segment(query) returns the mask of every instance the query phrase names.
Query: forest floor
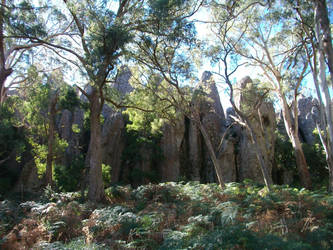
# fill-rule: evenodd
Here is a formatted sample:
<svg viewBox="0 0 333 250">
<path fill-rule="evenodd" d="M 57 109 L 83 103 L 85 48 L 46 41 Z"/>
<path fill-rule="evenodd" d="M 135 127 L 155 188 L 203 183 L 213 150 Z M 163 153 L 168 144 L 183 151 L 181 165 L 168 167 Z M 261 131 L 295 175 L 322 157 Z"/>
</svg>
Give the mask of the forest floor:
<svg viewBox="0 0 333 250">
<path fill-rule="evenodd" d="M 129 186 L 117 186 L 106 189 L 107 201 L 101 205 L 80 201 L 80 193 L 57 193 L 47 188 L 41 197 L 30 201 L 20 202 L 14 199 L 0 200 L 0 249 L 169 249 L 325 249 L 333 249 L 333 196 L 324 191 L 312 192 L 284 186 L 274 186 L 273 191 L 269 192 L 262 186 L 249 182 L 228 184 L 223 191 L 215 184 L 200 184 L 196 182 L 182 183 L 166 183 L 146 185 L 133 189 Z"/>
</svg>

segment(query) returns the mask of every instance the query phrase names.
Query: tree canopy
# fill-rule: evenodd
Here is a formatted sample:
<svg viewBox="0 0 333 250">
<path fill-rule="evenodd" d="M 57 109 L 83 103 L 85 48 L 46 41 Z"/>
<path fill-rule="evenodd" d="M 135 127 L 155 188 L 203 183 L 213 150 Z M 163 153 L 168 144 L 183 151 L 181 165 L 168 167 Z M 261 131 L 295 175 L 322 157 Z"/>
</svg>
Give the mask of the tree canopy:
<svg viewBox="0 0 333 250">
<path fill-rule="evenodd" d="M 84 154 L 86 168 L 82 173 L 82 189 L 88 184 L 88 200 L 100 201 L 104 198 L 103 175 L 103 128 L 106 117 L 103 113 L 108 105 L 115 112 L 124 112 L 131 124 L 127 124 L 128 131 L 139 131 L 140 136 L 160 135 L 164 123 L 174 124 L 185 117 L 195 124 L 203 139 L 220 185 L 224 186 L 225 182 L 221 164 L 218 159 L 221 147 L 214 144 L 202 117 L 200 104 L 212 101 L 204 85 L 200 84 L 197 75 L 205 66 L 210 68 L 217 82 L 224 85 L 235 114 L 232 125 L 237 124 L 249 132 L 266 185 L 270 188 L 273 182 L 267 171 L 267 162 L 257 139 L 264 135 L 254 133 L 253 122 L 265 98 L 269 97 L 281 112 L 286 134 L 292 146 L 301 183 L 306 188 L 312 189 L 311 178 L 299 131 L 298 99 L 304 88 L 314 84 L 319 102 L 320 117 L 315 121 L 326 156 L 330 179 L 329 186 L 333 187 L 333 162 L 332 158 L 333 134 L 331 99 L 333 56 L 330 16 L 331 3 L 323 0 L 305 1 L 299 0 L 259 1 L 249 0 L 235 1 L 213 0 L 205 1 L 183 0 L 93 0 L 34 1 L 2 0 L 0 12 L 0 103 L 3 107 L 3 128 L 11 120 L 20 121 L 20 126 L 25 127 L 37 164 L 46 164 L 46 182 L 52 184 L 54 159 L 57 145 L 67 146 L 57 137 L 56 126 L 62 109 L 74 113 L 76 107 L 85 108 L 87 128 L 87 147 Z M 241 74 L 246 66 L 256 73 L 255 94 L 251 93 L 255 98 L 246 108 L 237 106 L 234 98 L 236 83 L 233 76 Z M 121 91 L 115 87 L 125 67 L 129 69 L 132 91 Z M 19 148 L 4 148 L 0 155 L 1 161 L 8 159 L 4 155 Z M 22 108 L 18 115 L 6 104 L 15 101 L 15 110 Z M 222 142 L 231 129 L 222 127 L 224 134 L 219 135 Z M 202 38 L 200 27 L 205 27 L 207 36 Z M 9 91 L 21 97 L 19 102 Z M 78 98 L 78 91 L 81 96 L 81 104 Z M 17 125 L 12 122 L 12 131 Z M 250 92 L 244 86 L 243 92 Z"/>
</svg>

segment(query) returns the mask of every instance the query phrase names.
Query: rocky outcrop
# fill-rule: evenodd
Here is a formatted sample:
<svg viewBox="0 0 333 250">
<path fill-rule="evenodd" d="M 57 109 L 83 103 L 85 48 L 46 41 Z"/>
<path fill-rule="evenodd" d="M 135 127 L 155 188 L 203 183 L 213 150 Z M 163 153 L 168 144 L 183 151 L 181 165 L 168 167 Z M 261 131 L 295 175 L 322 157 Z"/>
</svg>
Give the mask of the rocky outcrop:
<svg viewBox="0 0 333 250">
<path fill-rule="evenodd" d="M 188 135 L 189 154 L 190 172 L 189 176 L 191 180 L 200 181 L 201 177 L 201 169 L 203 164 L 202 153 L 203 143 L 200 132 L 196 125 L 192 122 L 189 122 Z"/>
<path fill-rule="evenodd" d="M 41 186 L 42 186 L 42 180 L 38 178 L 38 175 L 36 166 L 34 160 L 32 159 L 24 165 L 22 169 L 18 180 L 13 189 L 13 192 L 22 192 L 20 193 L 26 192 L 30 192 L 39 191 Z"/>
<path fill-rule="evenodd" d="M 211 141 L 211 142 L 216 151 L 219 145 L 225 129 L 226 123 L 224 112 L 221 103 L 219 94 L 214 80 L 211 72 L 205 71 L 202 76 L 201 82 L 199 86 L 201 86 L 207 96 L 200 106 L 201 121 L 206 129 Z M 201 179 L 205 182 L 213 182 L 217 180 L 216 177 L 214 166 L 211 160 L 209 153 L 205 144 L 203 143 L 202 147 L 203 151 L 203 160 L 204 164 L 202 172 L 202 177 Z M 221 170 L 224 175 L 224 179 L 226 182 L 235 181 L 232 174 L 228 173 L 234 173 L 236 168 L 233 161 L 229 162 L 227 159 L 231 160 L 228 154 L 232 151 L 228 150 L 219 155 L 218 159 Z"/>
<path fill-rule="evenodd" d="M 176 181 L 185 177 L 190 180 L 197 180 L 203 182 L 217 182 L 216 173 L 200 131 L 194 122 L 180 115 L 174 123 L 165 123 L 161 130 L 162 135 L 159 145 L 163 156 L 160 162 L 152 164 L 152 150 L 143 146 L 137 149 L 138 156 L 136 160 L 131 159 L 128 163 L 121 158 L 127 142 L 125 134 L 126 120 L 120 111 L 116 112 L 109 105 L 104 105 L 102 112 L 104 119 L 102 130 L 103 163 L 112 166 L 112 183 L 127 180 L 136 186 L 145 181 L 144 173 L 157 169 L 160 181 Z M 218 161 L 225 181 L 230 182 L 250 178 L 256 181 L 262 182 L 262 175 L 247 132 L 239 126 L 235 126 L 228 133 L 221 149 L 217 154 Z M 199 88 L 205 93 L 205 97 L 194 101 L 193 105 L 198 106 L 201 121 L 206 129 L 213 146 L 217 150 L 225 130 L 233 121 L 230 114 L 235 115 L 232 109 L 227 110 L 227 119 L 225 116 L 217 88 L 211 73 L 207 71 L 203 73 Z M 252 120 L 260 144 L 271 169 L 274 153 L 274 141 L 275 115 L 273 105 L 269 103 L 262 103 L 258 113 Z M 71 129 L 73 124 L 83 125 L 83 111 L 75 113 L 64 111 L 59 123 L 59 130 L 62 137 L 74 142 L 70 142 L 71 148 L 69 152 L 76 152 L 78 139 Z M 240 91 L 235 99 L 241 109 L 251 106 L 251 98 L 257 98 L 251 89 L 252 81 L 249 77 L 240 82 L 240 89 L 250 89 L 244 94 Z M 114 85 L 122 97 L 133 89 L 128 82 L 132 73 L 127 68 L 123 68 Z M 134 178 L 130 173 L 134 170 L 143 175 Z"/>
<path fill-rule="evenodd" d="M 208 98 L 208 99 L 201 105 L 206 106 L 202 108 L 201 112 L 205 112 L 206 110 L 207 114 L 206 115 L 210 114 L 214 114 L 216 117 L 216 119 L 214 119 L 214 123 L 216 123 L 222 127 L 225 125 L 225 117 L 222 105 L 221 106 L 220 96 L 215 82 L 211 72 L 207 71 L 204 71 L 201 79 L 201 83 L 199 84 L 203 89 Z"/>
<path fill-rule="evenodd" d="M 319 108 L 319 103 L 317 99 L 310 97 L 306 97 L 302 96 L 302 97 L 298 99 L 298 118 L 300 138 L 301 138 L 303 142 L 310 144 L 313 144 L 315 139 L 313 132 L 316 127 L 316 121 L 319 117 L 319 111 L 318 106 Z"/>
<path fill-rule="evenodd" d="M 120 168 L 121 164 L 121 156 L 125 144 L 123 136 L 125 125 L 124 116 L 118 111 L 114 111 L 109 105 L 105 104 L 104 105 L 101 113 L 104 119 L 104 122 L 102 128 L 102 135 L 103 163 L 111 166 L 112 172 L 111 174 L 112 182 L 115 183 L 119 181 Z M 80 141 L 84 135 L 82 134 L 84 121 L 84 110 L 80 109 L 76 109 L 73 113 L 65 109 L 61 115 L 58 126 L 58 130 L 60 137 L 68 142 L 68 146 L 66 150 L 66 155 L 65 160 L 61 163 L 65 165 L 70 164 L 74 157 L 78 156 L 80 154 L 84 154 L 87 152 L 82 152 L 82 145 L 80 145 Z M 129 78 L 131 77 L 131 73 L 127 67 L 122 67 L 115 83 L 112 86 L 119 92 L 119 96 L 122 97 L 133 90 L 129 82 Z M 88 101 L 84 95 L 81 95 L 80 99 L 84 102 Z M 88 86 L 85 92 L 90 93 L 92 87 Z M 88 162 L 87 158 L 85 162 Z"/>
<path fill-rule="evenodd" d="M 102 114 L 105 120 L 102 129 L 102 137 L 103 159 L 103 163 L 107 165 L 111 166 L 111 179 L 112 183 L 117 183 L 120 177 L 121 167 L 122 153 L 125 146 L 124 130 L 126 125 L 123 115 L 120 111 L 116 111 L 106 104 L 105 104 L 102 110 Z M 131 72 L 128 67 L 122 67 L 119 74 L 116 79 L 115 83 L 112 84 L 112 87 L 119 93 L 119 97 L 122 98 L 133 90 L 132 86 L 128 83 L 131 76 Z"/>
<path fill-rule="evenodd" d="M 111 176 L 111 180 L 114 184 L 119 181 L 120 168 L 121 164 L 121 157 L 125 144 L 123 137 L 123 132 L 125 125 L 122 114 L 118 112 L 119 113 L 114 113 L 107 117 L 104 123 L 102 133 L 102 137 L 103 159 L 103 163 L 111 166 L 112 172 Z"/>
<path fill-rule="evenodd" d="M 163 156 L 163 159 L 160 166 L 161 173 L 161 177 L 162 181 L 177 181 L 180 176 L 180 153 L 185 131 L 184 117 L 180 116 L 173 124 L 165 123 L 162 129 L 162 133 L 163 135 L 161 139 L 160 145 Z"/>
<path fill-rule="evenodd" d="M 257 138 L 257 143 L 263 153 L 265 162 L 270 176 L 272 175 L 272 171 L 274 160 L 275 131 L 276 127 L 275 113 L 274 108 L 272 103 L 264 101 L 261 105 L 258 110 L 254 112 L 250 120 L 252 127 Z M 240 128 L 238 147 L 237 163 L 239 178 L 239 180 L 250 179 L 263 183 L 263 179 L 255 151 L 252 144 L 249 133 L 246 128 Z M 249 77 L 245 77 L 238 83 L 238 87 L 235 92 L 235 102 L 238 108 L 244 113 L 248 115 L 252 112 L 259 95 L 252 81 Z"/>
<path fill-rule="evenodd" d="M 227 184 L 229 182 L 233 182 L 237 181 L 237 164 L 236 157 L 237 153 L 235 145 L 236 145 L 236 139 L 231 135 L 227 138 L 226 138 L 224 143 L 222 149 L 218 155 L 218 159 L 222 167 L 222 171 L 224 180 Z"/>
<path fill-rule="evenodd" d="M 115 83 L 112 84 L 112 87 L 116 90 L 123 96 L 133 91 L 133 87 L 129 84 L 129 81 L 132 75 L 132 74 L 130 70 L 127 66 L 123 66 L 122 68 L 121 66 L 120 72 L 116 79 Z"/>
<path fill-rule="evenodd" d="M 65 110 L 61 113 L 60 119 L 57 126 L 58 128 L 58 133 L 60 138 L 66 140 L 68 146 L 65 151 L 65 156 L 61 160 L 61 164 L 66 165 L 71 164 L 73 160 L 79 157 L 82 152 L 80 142 L 82 135 L 83 128 L 84 124 L 84 112 L 81 108 L 77 108 L 73 111 Z"/>
</svg>

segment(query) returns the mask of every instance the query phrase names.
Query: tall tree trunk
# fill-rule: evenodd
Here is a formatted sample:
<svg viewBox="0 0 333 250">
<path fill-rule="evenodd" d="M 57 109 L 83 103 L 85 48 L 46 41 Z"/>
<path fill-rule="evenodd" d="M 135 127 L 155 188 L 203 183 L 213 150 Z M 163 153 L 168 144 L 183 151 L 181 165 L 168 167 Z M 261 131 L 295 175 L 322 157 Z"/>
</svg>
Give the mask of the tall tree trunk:
<svg viewBox="0 0 333 250">
<path fill-rule="evenodd" d="M 55 124 L 56 106 L 58 98 L 57 94 L 56 96 L 53 96 L 49 105 L 48 112 L 49 123 L 48 136 L 48 151 L 46 165 L 46 185 L 50 185 L 53 186 L 53 162 L 54 154 L 53 149 L 54 145 L 55 133 Z"/>
<path fill-rule="evenodd" d="M 225 184 L 223 179 L 223 175 L 221 167 L 217 159 L 215 151 L 208 134 L 200 119 L 196 119 L 196 121 L 195 121 L 199 128 L 204 140 L 206 145 L 208 149 L 209 154 L 214 166 L 215 170 L 220 186 L 223 188 Z"/>
<path fill-rule="evenodd" d="M 332 168 L 333 164 L 333 160 L 331 156 L 330 157 L 327 161 L 329 161 L 329 176 L 328 191 L 332 193 L 333 191 L 333 166 Z"/>
<path fill-rule="evenodd" d="M 325 55 L 326 55 L 328 67 L 331 75 L 331 79 L 333 79 L 333 58 L 332 41 L 328 16 L 326 2 L 325 0 L 315 0 L 315 12 L 314 16 L 315 22 L 315 29 L 316 37 L 319 43 L 318 59 L 319 61 L 319 70 L 318 74 L 319 78 L 319 84 L 324 95 L 325 101 L 325 115 L 327 128 L 325 127 L 328 131 L 326 141 L 326 145 L 325 149 L 326 153 L 326 160 L 328 165 L 329 171 L 329 181 L 328 190 L 333 193 L 333 157 L 332 153 L 333 147 L 333 131 L 332 108 L 332 102 L 326 78 L 326 68 Z M 318 84 L 315 78 L 315 82 L 318 86 Z M 317 77 L 316 73 L 313 77 Z"/>
<path fill-rule="evenodd" d="M 101 136 L 101 130 L 100 117 L 102 106 L 97 88 L 93 87 L 92 93 L 90 96 L 90 130 L 91 132 L 89 149 L 90 147 L 89 174 L 89 178 L 88 199 L 91 201 L 98 202 L 104 199 L 104 191 L 102 175 L 102 159 Z"/>
<path fill-rule="evenodd" d="M 5 85 L 6 80 L 8 77 L 14 71 L 11 69 L 6 69 L 5 67 L 1 67 L 1 64 L 0 67 L 0 104 L 4 103 L 5 99 L 6 101 L 7 89 Z"/>
<path fill-rule="evenodd" d="M 325 150 L 326 155 L 326 159 L 329 170 L 329 183 L 328 190 L 333 193 L 333 162 L 332 158 L 333 158 L 332 152 L 333 148 L 333 132 L 332 109 L 332 103 L 331 99 L 330 94 L 326 80 L 326 76 L 325 69 L 326 69 L 324 56 L 322 51 L 319 51 L 319 84 L 321 87 L 322 92 L 324 93 L 325 101 L 324 110 L 320 111 L 325 113 L 325 117 L 324 118 L 326 119 L 324 125 L 325 125 L 324 129 L 326 130 L 327 129 L 325 141 L 323 143 Z M 318 85 L 318 83 L 314 82 Z"/>
<path fill-rule="evenodd" d="M 2 6 L 0 8 L 0 104 L 1 104 L 5 101 L 6 91 L 5 82 L 7 78 L 13 71 L 11 68 L 9 69 L 6 68 L 6 61 L 5 50 L 4 31 L 4 7 L 6 4 L 6 0 L 2 0 L 1 2 Z"/>
<path fill-rule="evenodd" d="M 328 16 L 328 12 L 327 7 L 326 0 L 314 0 L 315 6 L 315 18 L 316 24 L 320 27 L 318 27 L 320 31 L 317 38 L 319 38 L 319 43 L 321 43 L 321 50 L 325 53 L 329 70 L 332 80 L 333 78 L 333 57 L 332 38 L 330 28 L 330 24 Z"/>
<path fill-rule="evenodd" d="M 326 160 L 327 165 L 329 170 L 329 181 L 328 190 L 333 193 L 333 156 L 332 151 L 333 147 L 332 138 L 333 134 L 331 133 L 333 126 L 332 119 L 329 107 L 332 107 L 332 104 L 330 98 L 327 100 L 329 96 L 328 88 L 326 84 L 323 84 L 326 86 L 327 92 L 325 95 L 326 105 L 328 105 L 328 109 L 324 104 L 319 87 L 317 70 L 313 70 L 313 77 L 320 106 L 319 108 L 320 116 L 320 122 L 316 122 L 317 129 L 319 132 L 319 136 L 325 152 Z M 320 129 L 324 127 L 324 130 Z M 325 135 L 322 135 L 322 131 L 323 133 Z"/>
<path fill-rule="evenodd" d="M 291 112 L 284 95 L 280 92 L 279 95 L 280 101 L 282 105 L 282 110 L 283 118 L 285 126 L 288 136 L 290 139 L 292 143 L 292 145 L 295 151 L 296 161 L 296 163 L 300 179 L 302 185 L 307 188 L 310 189 L 312 188 L 312 184 L 311 179 L 306 160 L 298 134 L 298 129 L 295 129 L 295 127 L 293 124 Z M 295 117 L 296 120 L 299 117 Z"/>
</svg>

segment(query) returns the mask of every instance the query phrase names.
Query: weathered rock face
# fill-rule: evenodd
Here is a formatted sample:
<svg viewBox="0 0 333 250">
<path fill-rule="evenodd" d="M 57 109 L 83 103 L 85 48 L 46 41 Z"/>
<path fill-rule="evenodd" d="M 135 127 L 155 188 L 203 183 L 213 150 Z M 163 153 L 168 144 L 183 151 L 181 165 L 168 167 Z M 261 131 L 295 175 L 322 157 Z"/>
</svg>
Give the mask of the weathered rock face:
<svg viewBox="0 0 333 250">
<path fill-rule="evenodd" d="M 191 180 L 199 180 L 202 182 L 213 182 L 217 181 L 216 173 L 204 140 L 199 129 L 193 121 L 186 119 L 185 122 L 185 135 L 182 144 L 182 157 L 181 175 L 186 177 Z M 215 83 L 210 72 L 204 72 L 199 87 L 206 93 L 207 99 L 195 102 L 192 104 L 199 108 L 201 122 L 205 128 L 214 147 L 217 150 L 224 131 L 226 122 L 223 110 Z M 224 175 L 224 179 L 228 182 L 236 180 L 236 167 L 234 158 L 232 142 L 225 142 L 232 147 L 217 155 L 219 165 Z"/>
<path fill-rule="evenodd" d="M 119 181 L 120 168 L 121 164 L 121 156 L 125 145 L 123 137 L 123 132 L 125 125 L 122 114 L 120 113 L 114 113 L 107 117 L 103 125 L 102 136 L 103 160 L 104 164 L 110 165 L 112 169 L 112 175 L 111 173 L 112 182 L 115 183 Z"/>
<path fill-rule="evenodd" d="M 258 112 L 255 112 L 250 121 L 256 135 L 258 144 L 263 153 L 265 163 L 268 168 L 269 174 L 271 177 L 274 158 L 275 132 L 276 126 L 275 113 L 273 104 L 269 102 L 263 102 L 259 108 Z M 263 179 L 256 154 L 253 148 L 249 133 L 245 128 L 241 128 L 241 132 L 239 136 L 237 161 L 239 180 L 243 180 L 247 178 L 263 183 Z M 257 99 L 257 94 L 252 84 L 252 80 L 248 77 L 245 77 L 239 82 L 235 97 L 235 102 L 238 108 L 245 113 L 248 113 L 254 105 Z"/>
<path fill-rule="evenodd" d="M 222 167 L 222 171 L 224 180 L 227 184 L 229 182 L 233 182 L 237 181 L 237 173 L 236 150 L 235 146 L 236 142 L 236 140 L 233 136 L 229 136 L 225 141 L 221 151 L 218 156 L 218 159 Z"/>
<path fill-rule="evenodd" d="M 124 131 L 125 123 L 122 114 L 113 110 L 109 105 L 105 104 L 101 113 L 104 118 L 104 122 L 102 128 L 102 133 L 103 163 L 111 166 L 112 170 L 112 182 L 116 182 L 119 181 L 119 177 L 121 161 L 121 157 L 124 146 L 123 129 Z M 83 134 L 82 134 L 84 122 L 84 110 L 80 109 L 76 109 L 73 113 L 68 110 L 64 110 L 61 115 L 57 125 L 60 138 L 64 139 L 68 142 L 68 146 L 66 150 L 66 155 L 61 163 L 65 165 L 71 164 L 71 161 L 77 156 L 87 152 L 82 152 L 82 145 L 80 145 Z M 127 67 L 123 67 L 113 86 L 120 93 L 121 97 L 133 90 L 132 87 L 129 83 L 129 79 L 131 76 L 131 72 Z M 80 99 L 84 102 L 88 101 L 84 95 L 81 95 Z M 92 88 L 88 86 L 85 90 L 89 94 Z M 76 131 L 73 131 L 73 126 L 76 126 Z"/>
<path fill-rule="evenodd" d="M 123 66 L 121 69 L 120 73 L 117 77 L 116 82 L 111 86 L 114 88 L 122 95 L 124 95 L 133 91 L 133 87 L 129 84 L 129 79 L 131 78 L 132 74 L 130 70 L 127 66 Z"/>
<path fill-rule="evenodd" d="M 72 112 L 68 110 L 64 110 L 61 114 L 60 119 L 57 126 L 58 128 L 59 137 L 67 141 L 68 145 L 65 152 L 65 157 L 61 159 L 61 164 L 66 165 L 71 164 L 71 162 L 81 154 L 80 144 L 81 134 L 83 130 L 84 116 L 84 110 L 77 108 Z"/>
<path fill-rule="evenodd" d="M 189 156 L 190 170 L 191 168 L 190 175 L 189 174 L 190 178 L 192 180 L 200 181 L 201 173 L 201 168 L 203 164 L 202 151 L 203 143 L 199 129 L 197 127 L 193 122 L 189 122 L 188 134 Z"/>
<path fill-rule="evenodd" d="M 102 139 L 103 159 L 103 163 L 111 166 L 111 180 L 113 184 L 119 181 L 120 174 L 121 170 L 121 158 L 123 150 L 125 146 L 124 131 L 126 125 L 124 119 L 123 115 L 119 112 L 112 110 L 112 108 L 105 103 L 102 110 L 102 114 L 105 120 L 102 129 Z M 128 67 L 123 67 L 120 72 L 115 82 L 112 86 L 119 92 L 121 97 L 129 93 L 133 90 L 132 86 L 128 83 L 131 76 L 131 73 Z"/>
<path fill-rule="evenodd" d="M 319 118 L 319 114 L 313 114 L 317 112 L 318 112 L 319 103 L 317 99 L 310 97 L 303 97 L 298 99 L 298 115 L 299 129 L 300 137 L 305 143 L 312 144 L 314 143 L 314 139 L 313 132 L 316 127 L 316 117 Z"/>
<path fill-rule="evenodd" d="M 182 116 L 174 123 L 166 123 L 162 129 L 162 137 L 159 145 L 163 156 L 162 160 L 152 167 L 153 151 L 145 147 L 137 148 L 138 162 L 131 161 L 127 164 L 121 157 L 126 144 L 125 130 L 126 122 L 122 114 L 113 110 L 108 105 L 104 105 L 102 112 L 104 119 L 102 130 L 103 163 L 112 166 L 112 182 L 115 183 L 124 180 L 130 180 L 133 185 L 138 185 L 144 181 L 145 177 L 134 179 L 130 176 L 133 169 L 148 172 L 153 169 L 158 171 L 162 181 L 176 181 L 184 177 L 190 180 L 197 180 L 203 182 L 213 182 L 217 181 L 215 170 L 210 158 L 207 148 L 200 132 L 195 123 Z M 225 181 L 229 182 L 250 178 L 256 181 L 262 181 L 262 177 L 255 154 L 251 146 L 247 132 L 239 126 L 235 126 L 225 140 L 223 146 L 217 156 Z M 217 150 L 226 127 L 232 123 L 231 114 L 235 115 L 232 109 L 228 109 L 226 120 L 217 88 L 210 72 L 204 72 L 199 85 L 206 94 L 208 98 L 195 103 L 199 107 L 201 121 L 206 129 L 214 148 Z M 274 141 L 275 117 L 273 105 L 269 103 L 263 103 L 260 109 L 260 113 L 255 117 L 254 122 L 259 142 L 270 166 L 274 156 Z M 59 129 L 61 137 L 70 140 L 70 154 L 77 153 L 79 139 L 74 136 L 80 136 L 72 132 L 72 125 L 83 126 L 83 111 L 78 110 L 73 113 L 64 110 L 59 123 Z M 131 75 L 130 71 L 125 68 L 114 85 L 123 96 L 133 89 L 128 82 Z M 247 105 L 248 97 L 241 94 L 236 98 L 240 108 Z M 246 88 L 252 83 L 251 79 L 247 78 L 240 83 L 241 87 Z"/>
<path fill-rule="evenodd" d="M 165 123 L 162 129 L 163 136 L 162 136 L 160 145 L 163 155 L 163 159 L 160 166 L 161 174 L 162 181 L 177 181 L 180 176 L 180 149 L 183 141 L 185 130 L 184 118 L 180 117 L 174 124 Z"/>
<path fill-rule="evenodd" d="M 225 117 L 222 105 L 221 104 L 220 97 L 214 80 L 211 72 L 207 71 L 205 71 L 202 76 L 200 85 L 198 86 L 202 86 L 205 91 L 207 94 L 207 96 L 210 100 L 203 105 L 207 106 L 200 111 L 204 112 L 207 111 L 207 115 L 209 112 L 212 116 L 213 113 L 216 117 L 213 122 L 223 127 L 225 124 Z"/>
<path fill-rule="evenodd" d="M 200 86 L 202 86 L 204 90 L 207 94 L 208 100 L 205 100 L 200 106 L 201 121 L 206 129 L 211 141 L 214 148 L 217 149 L 219 145 L 225 129 L 226 123 L 225 117 L 216 85 L 211 73 L 207 71 L 203 73 L 201 82 Z M 229 153 L 234 150 L 228 150 L 219 155 L 218 156 L 219 166 L 224 174 L 224 178 L 226 182 L 235 181 L 233 177 L 233 173 L 235 173 L 235 166 L 234 162 L 230 161 Z M 217 180 L 216 178 L 215 169 L 210 157 L 209 153 L 205 144 L 203 143 L 202 147 L 203 149 L 203 156 L 204 168 L 202 172 L 202 181 L 207 182 L 213 182 Z"/>
<path fill-rule="evenodd" d="M 24 165 L 22 169 L 18 180 L 13 189 L 13 192 L 30 192 L 39 191 L 40 188 L 42 184 L 42 180 L 38 178 L 37 168 L 36 167 L 33 159 L 32 159 Z"/>
</svg>

